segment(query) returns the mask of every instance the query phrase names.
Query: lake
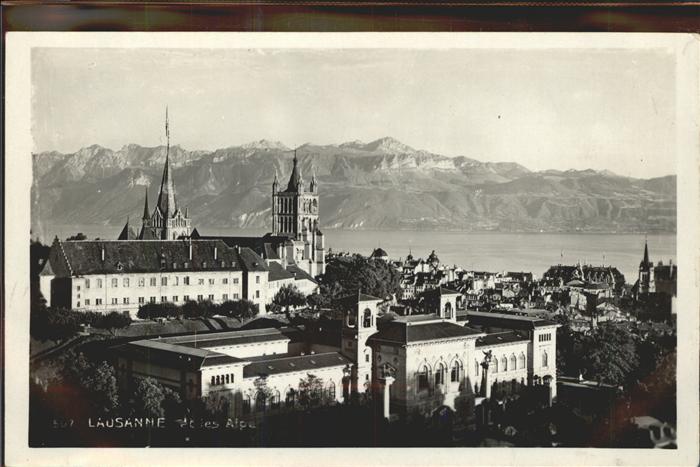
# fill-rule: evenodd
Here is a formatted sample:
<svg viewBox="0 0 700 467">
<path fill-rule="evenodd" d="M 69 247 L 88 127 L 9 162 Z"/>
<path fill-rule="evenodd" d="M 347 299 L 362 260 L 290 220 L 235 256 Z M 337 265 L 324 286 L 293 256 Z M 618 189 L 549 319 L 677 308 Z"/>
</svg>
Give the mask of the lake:
<svg viewBox="0 0 700 467">
<path fill-rule="evenodd" d="M 459 265 L 467 269 L 491 271 L 530 271 L 540 276 L 553 264 L 574 264 L 579 261 L 597 265 L 611 265 L 616 267 L 625 275 L 626 281 L 632 283 L 636 280 L 638 267 L 643 255 L 644 234 L 496 233 L 401 231 L 366 231 L 324 230 L 326 246 L 334 251 L 348 251 L 369 255 L 375 247 L 381 247 L 394 259 L 403 258 L 411 251 L 414 257 L 427 257 L 434 249 L 442 263 Z M 116 239 L 122 227 L 98 225 L 45 225 L 44 242 L 50 242 L 56 234 L 62 239 L 81 231 L 90 238 Z M 671 258 L 676 264 L 676 236 L 672 234 L 656 234 L 648 236 L 650 259 L 655 263 L 662 259 L 666 264 Z M 198 229 L 202 235 L 264 235 L 264 230 L 250 230 L 211 228 Z"/>
</svg>

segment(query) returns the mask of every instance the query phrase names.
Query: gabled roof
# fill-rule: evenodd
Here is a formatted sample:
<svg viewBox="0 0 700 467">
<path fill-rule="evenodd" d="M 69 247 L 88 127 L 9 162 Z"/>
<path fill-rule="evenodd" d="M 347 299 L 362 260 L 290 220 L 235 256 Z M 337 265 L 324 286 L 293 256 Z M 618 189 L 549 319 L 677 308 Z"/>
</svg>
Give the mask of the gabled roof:
<svg viewBox="0 0 700 467">
<path fill-rule="evenodd" d="M 295 280 L 308 280 L 314 283 L 318 283 L 315 279 L 305 271 L 297 266 L 296 264 L 291 264 L 287 266 L 287 271 L 292 274 Z"/>
<path fill-rule="evenodd" d="M 435 322 L 431 320 L 424 323 L 408 321 L 392 321 L 382 326 L 381 330 L 369 337 L 370 341 L 394 343 L 403 345 L 417 342 L 442 340 L 454 338 L 465 338 L 474 337 L 483 334 L 479 331 L 447 321 Z"/>
<path fill-rule="evenodd" d="M 212 236 L 202 235 L 195 229 L 191 235 L 193 239 L 212 240 L 221 240 L 231 247 L 244 247 L 249 248 L 265 259 L 271 259 L 273 260 L 280 259 L 277 253 L 277 248 L 289 241 L 289 237 L 285 236 L 276 236 L 269 234 L 259 237 L 229 236 Z"/>
<path fill-rule="evenodd" d="M 155 241 L 133 240 L 131 241 L 80 241 L 54 242 L 53 249 L 60 253 L 72 275 L 116 273 L 168 271 L 229 270 L 258 271 L 266 271 L 264 260 L 249 249 L 243 248 L 238 251 L 229 247 L 221 241 L 211 240 L 198 241 L 176 240 Z M 189 257 L 190 244 L 192 249 L 192 258 Z M 104 250 L 104 262 L 101 258 Z M 213 257 L 216 250 L 216 259 Z"/>
<path fill-rule="evenodd" d="M 330 352 L 326 353 L 305 355 L 274 355 L 251 358 L 252 362 L 246 365 L 243 370 L 243 374 L 244 378 L 253 378 L 263 375 L 267 375 L 296 372 L 301 371 L 310 372 L 317 369 L 338 366 L 345 366 L 351 363 L 349 359 L 337 352 Z"/>
<path fill-rule="evenodd" d="M 279 264 L 275 262 L 271 262 L 268 266 L 269 272 L 268 281 L 271 282 L 277 281 L 284 280 L 294 279 L 294 275 L 286 270 L 286 269 Z"/>
<path fill-rule="evenodd" d="M 132 342 L 114 347 L 116 351 L 125 356 L 132 358 L 136 358 L 153 364 L 157 364 L 171 367 L 186 368 L 192 370 L 197 370 L 209 366 L 216 366 L 237 363 L 241 363 L 246 361 L 238 358 L 207 350 L 193 348 L 161 342 L 157 340 L 148 340 L 146 339 Z"/>
</svg>

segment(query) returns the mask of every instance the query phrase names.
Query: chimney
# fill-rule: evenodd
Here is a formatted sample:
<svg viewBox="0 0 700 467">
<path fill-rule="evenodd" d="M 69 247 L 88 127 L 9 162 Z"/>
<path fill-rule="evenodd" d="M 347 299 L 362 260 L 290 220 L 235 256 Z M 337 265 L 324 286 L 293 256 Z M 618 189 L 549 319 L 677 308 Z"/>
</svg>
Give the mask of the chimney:
<svg viewBox="0 0 700 467">
<path fill-rule="evenodd" d="M 105 251 L 104 244 L 101 244 L 101 261 L 104 262 L 105 260 Z"/>
<path fill-rule="evenodd" d="M 213 250 L 213 254 L 214 260 L 217 260 L 217 247 L 215 246 Z"/>
</svg>

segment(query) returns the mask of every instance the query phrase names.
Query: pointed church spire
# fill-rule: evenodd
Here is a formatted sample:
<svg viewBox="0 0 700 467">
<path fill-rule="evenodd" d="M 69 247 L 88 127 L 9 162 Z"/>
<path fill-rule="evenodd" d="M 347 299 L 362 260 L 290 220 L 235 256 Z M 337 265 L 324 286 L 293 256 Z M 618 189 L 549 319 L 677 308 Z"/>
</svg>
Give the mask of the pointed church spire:
<svg viewBox="0 0 700 467">
<path fill-rule="evenodd" d="M 649 258 L 648 247 L 647 238 L 645 234 L 645 241 L 644 256 L 643 261 L 644 265 L 649 265 Z"/>
<path fill-rule="evenodd" d="M 146 187 L 145 192 L 145 199 L 143 217 L 142 219 L 148 219 L 150 218 L 148 200 L 148 187 Z"/>
<path fill-rule="evenodd" d="M 294 152 L 293 167 L 292 173 L 289 180 L 287 191 L 297 191 L 301 178 L 300 171 L 298 167 L 297 151 L 295 148 Z"/>
<path fill-rule="evenodd" d="M 157 206 L 158 206 L 162 214 L 166 219 L 174 214 L 176 210 L 175 192 L 174 185 L 170 172 L 169 161 L 169 128 L 168 109 L 166 105 L 166 117 L 165 126 L 167 143 L 166 152 L 166 158 Z"/>
</svg>

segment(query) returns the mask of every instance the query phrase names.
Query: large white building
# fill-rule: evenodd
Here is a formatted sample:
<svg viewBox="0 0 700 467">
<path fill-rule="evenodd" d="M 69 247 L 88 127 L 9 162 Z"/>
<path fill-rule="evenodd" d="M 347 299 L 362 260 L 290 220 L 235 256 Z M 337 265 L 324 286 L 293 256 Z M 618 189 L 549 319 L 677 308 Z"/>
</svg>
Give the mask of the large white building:
<svg viewBox="0 0 700 467">
<path fill-rule="evenodd" d="M 53 243 L 47 260 L 40 274 L 40 289 L 49 306 L 69 308 L 81 311 L 112 312 L 127 312 L 134 316 L 141 304 L 170 302 L 180 306 L 188 301 L 208 301 L 219 303 L 229 300 L 247 299 L 258 305 L 260 314 L 265 314 L 265 307 L 272 299 L 269 293 L 269 271 L 263 259 L 249 248 L 233 248 L 218 240 L 143 240 L 121 241 L 60 241 L 56 238 Z"/>
</svg>

